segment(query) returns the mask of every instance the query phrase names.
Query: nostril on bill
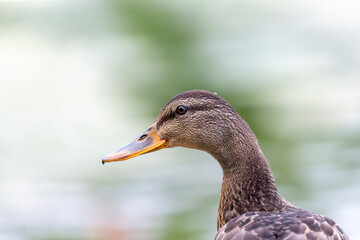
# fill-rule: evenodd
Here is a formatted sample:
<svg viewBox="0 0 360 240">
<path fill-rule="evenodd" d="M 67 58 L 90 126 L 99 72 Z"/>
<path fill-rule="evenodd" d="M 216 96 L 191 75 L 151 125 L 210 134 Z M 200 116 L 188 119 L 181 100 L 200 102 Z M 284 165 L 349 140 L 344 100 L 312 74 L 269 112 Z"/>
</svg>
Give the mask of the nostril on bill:
<svg viewBox="0 0 360 240">
<path fill-rule="evenodd" d="M 142 140 L 146 138 L 147 136 L 147 134 L 144 134 L 140 136 L 138 140 Z"/>
</svg>

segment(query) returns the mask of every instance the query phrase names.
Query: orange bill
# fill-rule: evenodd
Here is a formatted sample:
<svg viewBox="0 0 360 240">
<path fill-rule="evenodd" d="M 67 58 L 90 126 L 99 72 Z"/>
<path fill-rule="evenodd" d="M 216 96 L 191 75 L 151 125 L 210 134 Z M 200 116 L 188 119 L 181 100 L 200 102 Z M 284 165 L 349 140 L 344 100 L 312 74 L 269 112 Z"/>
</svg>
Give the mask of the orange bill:
<svg viewBox="0 0 360 240">
<path fill-rule="evenodd" d="M 150 126 L 147 130 L 131 143 L 116 151 L 107 155 L 102 159 L 102 163 L 110 162 L 115 161 L 121 161 L 129 159 L 150 152 L 159 150 L 167 146 L 167 141 L 160 138 L 156 130 L 156 122 Z"/>
</svg>

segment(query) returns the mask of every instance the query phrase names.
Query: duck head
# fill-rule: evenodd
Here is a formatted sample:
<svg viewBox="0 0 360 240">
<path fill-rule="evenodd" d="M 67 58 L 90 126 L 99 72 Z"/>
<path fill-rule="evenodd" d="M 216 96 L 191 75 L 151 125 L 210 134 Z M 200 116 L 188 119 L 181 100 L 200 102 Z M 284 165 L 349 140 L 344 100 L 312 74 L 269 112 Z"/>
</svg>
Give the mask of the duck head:
<svg viewBox="0 0 360 240">
<path fill-rule="evenodd" d="M 250 137 L 255 138 L 247 124 L 227 102 L 216 94 L 201 90 L 194 90 L 181 93 L 167 102 L 160 112 L 156 120 L 148 129 L 132 142 L 126 146 L 104 157 L 102 162 L 120 161 L 128 159 L 167 147 L 174 147 L 178 146 L 197 149 L 205 151 L 214 156 L 221 163 L 219 155 L 229 154 L 234 148 L 234 144 L 239 144 L 247 142 L 244 138 Z"/>
</svg>

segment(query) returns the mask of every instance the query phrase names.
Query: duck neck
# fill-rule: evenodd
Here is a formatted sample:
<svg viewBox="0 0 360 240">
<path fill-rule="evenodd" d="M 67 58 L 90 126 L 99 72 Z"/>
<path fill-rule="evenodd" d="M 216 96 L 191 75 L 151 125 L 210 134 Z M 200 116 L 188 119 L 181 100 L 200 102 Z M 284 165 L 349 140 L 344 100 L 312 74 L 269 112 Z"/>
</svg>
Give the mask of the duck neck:
<svg viewBox="0 0 360 240">
<path fill-rule="evenodd" d="M 251 211 L 274 211 L 282 209 L 287 206 L 290 206 L 280 195 L 277 190 L 274 179 L 267 161 L 257 143 L 255 136 L 252 133 L 249 140 L 237 142 L 240 146 L 226 144 L 227 146 L 217 153 L 213 154 L 220 164 L 223 170 L 223 180 L 219 205 L 217 227 L 219 229 L 226 223 L 235 217 Z M 244 141 L 248 144 L 244 147 Z M 234 139 L 230 142 L 235 143 Z"/>
</svg>

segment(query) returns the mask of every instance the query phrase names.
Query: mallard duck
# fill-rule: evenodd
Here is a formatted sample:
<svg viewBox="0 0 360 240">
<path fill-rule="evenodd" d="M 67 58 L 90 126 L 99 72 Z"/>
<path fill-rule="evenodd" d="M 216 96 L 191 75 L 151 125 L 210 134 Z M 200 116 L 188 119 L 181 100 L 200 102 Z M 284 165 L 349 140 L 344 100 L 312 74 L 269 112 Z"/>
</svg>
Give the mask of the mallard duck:
<svg viewBox="0 0 360 240">
<path fill-rule="evenodd" d="M 102 163 L 120 161 L 165 148 L 169 148 L 178 146 L 202 150 L 212 155 L 219 163 L 223 171 L 223 180 L 217 218 L 217 226 L 218 232 L 214 240 L 252 240 L 275 239 L 298 240 L 312 239 L 325 240 L 348 240 L 349 238 L 335 222 L 327 217 L 303 210 L 292 205 L 281 197 L 276 187 L 274 178 L 266 158 L 260 148 L 254 134 L 248 125 L 228 103 L 216 94 L 201 90 L 194 90 L 181 93 L 167 102 L 160 112 L 155 122 L 141 135 L 128 145 L 104 157 Z"/>
</svg>

